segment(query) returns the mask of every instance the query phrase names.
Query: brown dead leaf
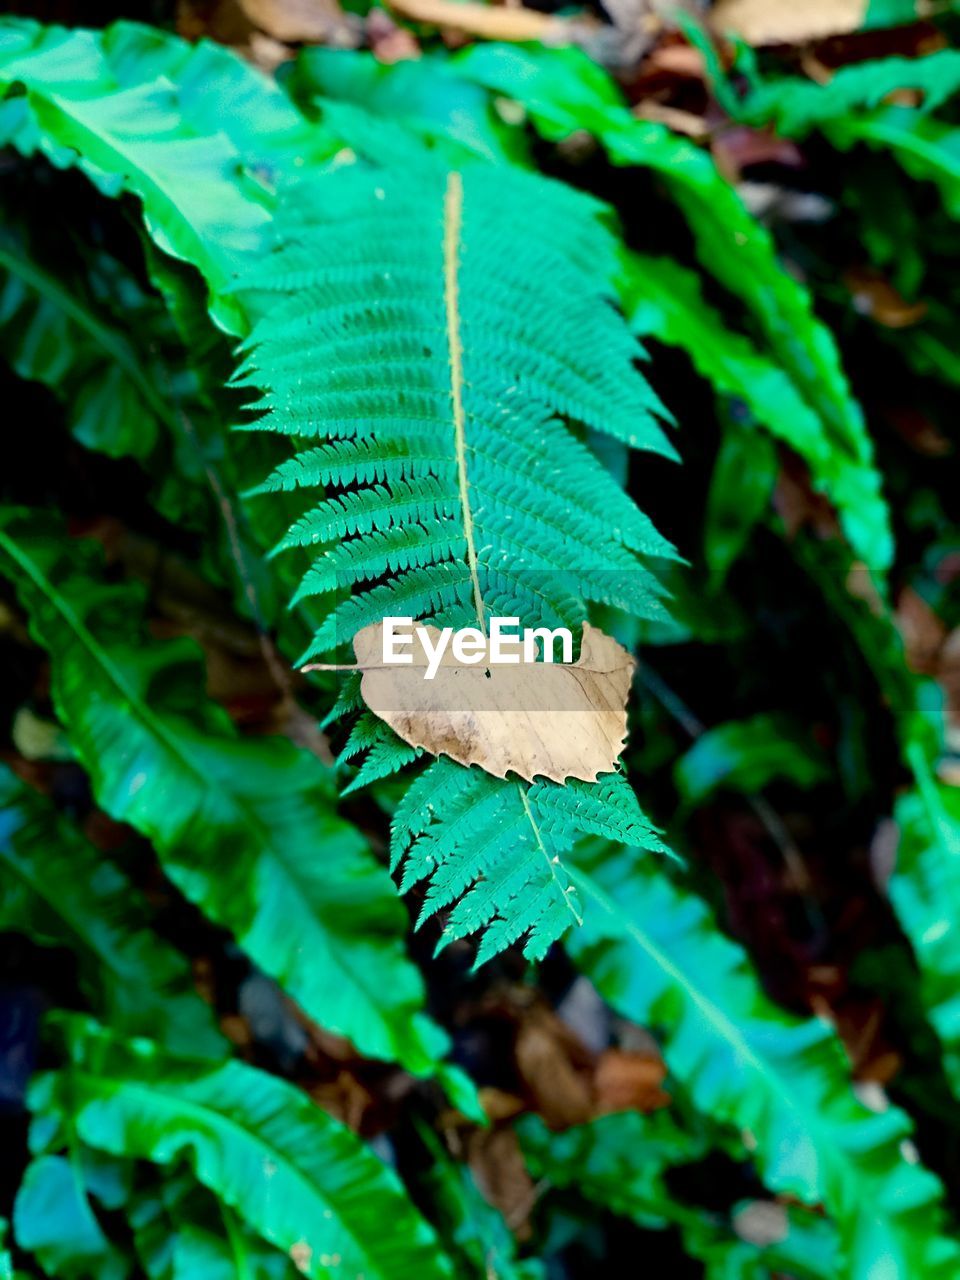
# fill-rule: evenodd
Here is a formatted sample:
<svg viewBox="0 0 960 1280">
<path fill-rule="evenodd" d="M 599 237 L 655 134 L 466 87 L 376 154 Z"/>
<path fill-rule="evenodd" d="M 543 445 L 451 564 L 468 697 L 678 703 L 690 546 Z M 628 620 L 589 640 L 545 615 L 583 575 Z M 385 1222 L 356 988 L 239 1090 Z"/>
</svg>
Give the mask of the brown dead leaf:
<svg viewBox="0 0 960 1280">
<path fill-rule="evenodd" d="M 307 1086 L 307 1091 L 316 1104 L 356 1132 L 360 1132 L 364 1127 L 368 1115 L 374 1108 L 376 1100 L 372 1092 L 350 1071 L 345 1070 L 338 1073 L 334 1080 L 317 1082 Z"/>
<path fill-rule="evenodd" d="M 584 1123 L 594 1114 L 592 1079 L 594 1056 L 552 1010 L 535 1005 L 525 1015 L 518 1028 L 514 1051 L 517 1070 L 536 1110 L 550 1128 L 560 1130 Z"/>
<path fill-rule="evenodd" d="M 537 1193 L 525 1163 L 515 1131 L 511 1128 L 500 1128 L 492 1130 L 474 1129 L 467 1138 L 467 1160 L 478 1188 L 487 1202 L 499 1210 L 518 1241 L 523 1242 L 531 1236 L 529 1216 L 536 1201 Z"/>
<path fill-rule="evenodd" d="M 420 44 L 411 30 L 398 24 L 384 9 L 374 8 L 367 17 L 365 25 L 366 35 L 371 51 L 378 62 L 387 65 L 392 65 L 400 61 L 418 59 L 421 55 Z"/>
<path fill-rule="evenodd" d="M 926 601 L 913 587 L 905 586 L 901 591 L 896 603 L 895 620 L 904 645 L 905 654 L 909 668 L 918 674 L 933 675 L 938 671 L 941 650 L 947 635 L 946 628 Z"/>
<path fill-rule="evenodd" d="M 911 670 L 919 674 L 932 677 L 944 693 L 948 746 L 955 751 L 960 743 L 960 628 L 949 631 L 926 601 L 912 588 L 908 586 L 901 591 L 896 604 L 895 621 L 903 641 L 906 660 Z M 945 761 L 939 768 L 943 780 L 957 786 L 955 776 L 956 766 Z"/>
<path fill-rule="evenodd" d="M 462 665 L 456 661 L 449 646 L 434 679 L 424 679 L 426 663 L 421 646 L 414 644 L 412 665 L 383 665 L 383 623 L 366 627 L 353 638 L 358 668 L 363 671 L 361 693 L 366 705 L 408 743 L 468 765 L 477 764 L 495 776 L 504 777 L 511 771 L 528 780 L 540 775 L 562 783 L 568 776 L 594 782 L 600 773 L 612 771 L 626 736 L 626 704 L 635 661 L 621 645 L 598 629 L 584 623 L 580 658 L 576 664 L 519 663 L 515 665 Z M 424 628 L 435 646 L 441 634 L 437 628 Z"/>
<path fill-rule="evenodd" d="M 665 1064 L 658 1054 L 611 1048 L 601 1054 L 594 1077 L 595 1104 L 594 1113 L 600 1115 L 629 1110 L 649 1112 L 670 1104 L 670 1096 L 661 1087 L 666 1074 Z"/>
<path fill-rule="evenodd" d="M 250 38 L 252 26 L 240 7 L 239 0 L 177 0 L 175 15 L 176 32 L 186 40 L 193 41 L 206 37 L 235 48 L 242 48 Z"/>
<path fill-rule="evenodd" d="M 523 1112 L 525 1108 L 523 1100 L 515 1095 L 504 1090 L 491 1086 L 481 1086 L 478 1091 L 479 1097 L 484 1111 L 489 1120 L 494 1123 L 499 1123 L 510 1120 Z"/>
<path fill-rule="evenodd" d="M 854 31 L 862 26 L 868 0 L 794 0 L 720 0 L 711 10 L 711 24 L 720 35 L 737 34 L 752 45 L 767 45 L 800 43 Z"/>
<path fill-rule="evenodd" d="M 927 304 L 922 301 L 911 302 L 905 299 L 882 273 L 871 267 L 856 266 L 843 273 L 843 281 L 850 292 L 855 310 L 886 327 L 896 329 L 910 327 L 923 319 L 927 312 Z"/>
<path fill-rule="evenodd" d="M 915 405 L 885 405 L 882 410 L 884 416 L 905 443 L 916 452 L 926 457 L 945 457 L 951 455 L 955 448 L 954 442 L 946 436 L 929 416 Z"/>
<path fill-rule="evenodd" d="M 665 43 L 652 50 L 642 69 L 645 77 L 655 70 L 682 79 L 704 80 L 705 76 L 705 65 L 702 51 L 684 42 Z"/>
<path fill-rule="evenodd" d="M 226 1037 L 238 1048 L 242 1050 L 249 1050 L 253 1045 L 253 1037 L 247 1019 L 238 1014 L 225 1014 L 220 1019 L 220 1027 Z"/>
<path fill-rule="evenodd" d="M 239 0 L 239 7 L 252 25 L 277 41 L 287 43 L 326 43 L 344 24 L 344 13 L 336 0 Z"/>
<path fill-rule="evenodd" d="M 789 453 L 784 453 L 782 466 L 774 493 L 774 507 L 783 522 L 788 538 L 792 539 L 803 530 L 810 530 L 818 539 L 832 541 L 842 537 L 836 514 L 827 499 L 813 490 L 807 468 L 799 458 Z"/>
<path fill-rule="evenodd" d="M 715 134 L 711 141 L 711 153 L 723 176 L 732 184 L 737 185 L 741 180 L 745 170 L 754 166 L 775 165 L 796 169 L 803 166 L 803 156 L 796 144 L 788 139 L 778 137 L 770 131 L 735 125 Z"/>
<path fill-rule="evenodd" d="M 937 678 L 946 696 L 947 742 L 952 750 L 956 750 L 960 737 L 960 627 L 949 633 L 941 650 Z"/>
<path fill-rule="evenodd" d="M 388 0 L 388 7 L 396 13 L 414 21 L 427 23 L 488 39 L 511 41 L 540 41 L 550 44 L 571 43 L 573 24 L 567 20 L 519 6 L 495 6 L 467 1 L 461 4 L 458 0 Z"/>
<path fill-rule="evenodd" d="M 664 30 L 664 18 L 657 12 L 658 0 L 604 0 L 602 8 L 612 25 L 600 25 L 583 40 L 583 48 L 595 59 L 611 70 L 627 71 L 637 65 Z"/>
<path fill-rule="evenodd" d="M 666 125 L 672 131 L 699 140 L 706 138 L 709 132 L 709 126 L 703 117 L 684 110 L 650 100 L 640 102 L 632 111 L 636 118 Z"/>
</svg>

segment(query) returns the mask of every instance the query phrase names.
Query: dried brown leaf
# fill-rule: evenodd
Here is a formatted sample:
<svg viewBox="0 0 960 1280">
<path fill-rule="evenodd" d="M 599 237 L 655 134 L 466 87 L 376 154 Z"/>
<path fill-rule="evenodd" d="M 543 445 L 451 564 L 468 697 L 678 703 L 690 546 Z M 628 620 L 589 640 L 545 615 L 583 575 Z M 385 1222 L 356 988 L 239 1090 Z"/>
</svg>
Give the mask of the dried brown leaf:
<svg viewBox="0 0 960 1280">
<path fill-rule="evenodd" d="M 799 43 L 854 31 L 862 26 L 867 5 L 865 0 L 795 0 L 719 0 L 711 12 L 712 26 L 721 34 L 737 34 L 752 45 L 766 45 Z"/>
<path fill-rule="evenodd" d="M 467 1160 L 477 1186 L 484 1198 L 499 1211 L 520 1242 L 527 1240 L 531 1234 L 529 1215 L 536 1201 L 536 1191 L 526 1166 L 516 1133 L 511 1127 L 491 1130 L 476 1129 L 467 1138 Z"/>
<path fill-rule="evenodd" d="M 706 138 L 709 132 L 709 126 L 703 117 L 684 110 L 650 100 L 646 100 L 638 104 L 632 111 L 636 118 L 663 124 L 675 132 L 700 140 Z"/>
<path fill-rule="evenodd" d="M 526 1109 L 523 1100 L 514 1094 L 492 1086 L 482 1086 L 478 1091 L 482 1107 L 489 1120 L 494 1123 L 499 1123 L 513 1119 Z"/>
<path fill-rule="evenodd" d="M 551 1129 L 561 1130 L 584 1123 L 594 1114 L 593 1083 L 594 1056 L 552 1010 L 535 1005 L 525 1015 L 518 1028 L 514 1049 L 517 1070 L 537 1112 Z"/>
<path fill-rule="evenodd" d="M 511 41 L 541 41 L 554 44 L 571 42 L 573 38 L 573 25 L 570 21 L 519 6 L 506 7 L 470 2 L 461 3 L 457 0 L 388 0 L 388 7 L 394 12 L 413 21 L 428 23 L 488 39 Z"/>
<path fill-rule="evenodd" d="M 907 301 L 882 273 L 871 267 L 855 266 L 843 273 L 843 281 L 850 292 L 854 307 L 859 313 L 867 316 L 883 326 L 896 329 L 909 327 L 920 322 L 927 314 L 927 304 L 923 301 Z"/>
<path fill-rule="evenodd" d="M 947 630 L 932 608 L 916 590 L 908 585 L 902 589 L 896 602 L 895 621 L 903 641 L 906 659 L 910 669 L 920 674 L 935 675 L 939 667 L 941 651 L 947 636 Z"/>
<path fill-rule="evenodd" d="M 405 741 L 436 755 L 444 754 L 465 765 L 477 764 L 493 775 L 504 778 L 511 771 L 528 780 L 540 775 L 561 783 L 569 777 L 590 781 L 613 769 L 626 736 L 626 705 L 635 661 L 615 639 L 584 623 L 580 659 L 574 664 L 531 663 L 462 665 L 456 661 L 449 646 L 434 679 L 424 679 L 425 659 L 415 644 L 411 665 L 383 665 L 383 623 L 363 629 L 353 638 L 358 668 L 363 671 L 361 693 L 366 705 Z M 441 637 L 437 627 L 424 627 L 434 646 Z"/>
<path fill-rule="evenodd" d="M 601 1054 L 594 1077 L 595 1114 L 599 1115 L 630 1110 L 649 1112 L 668 1105 L 671 1097 L 661 1087 L 666 1074 L 665 1064 L 657 1054 L 611 1048 Z"/>
<path fill-rule="evenodd" d="M 267 35 L 278 41 L 286 43 L 315 43 L 326 42 L 345 25 L 344 13 L 336 0 L 239 0 L 240 8 L 252 24 Z"/>
</svg>

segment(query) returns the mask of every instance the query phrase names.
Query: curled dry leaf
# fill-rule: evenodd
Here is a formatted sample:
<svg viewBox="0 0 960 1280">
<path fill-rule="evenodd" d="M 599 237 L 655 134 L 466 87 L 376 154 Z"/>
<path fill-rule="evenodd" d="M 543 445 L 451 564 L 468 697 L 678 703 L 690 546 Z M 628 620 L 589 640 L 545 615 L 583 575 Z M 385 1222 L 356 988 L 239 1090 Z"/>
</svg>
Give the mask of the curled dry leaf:
<svg viewBox="0 0 960 1280">
<path fill-rule="evenodd" d="M 388 6 L 393 12 L 411 20 L 448 28 L 486 39 L 523 42 L 540 40 L 548 44 L 569 43 L 573 37 L 573 25 L 570 21 L 520 6 L 498 6 L 454 0 L 388 0 Z"/>
<path fill-rule="evenodd" d="M 539 775 L 560 783 L 570 777 L 594 782 L 599 774 L 612 771 L 626 736 L 626 705 L 635 661 L 619 643 L 591 625 L 584 624 L 580 658 L 575 664 L 526 663 L 462 665 L 448 648 L 433 680 L 423 678 L 427 660 L 414 644 L 411 665 L 383 665 L 383 623 L 366 627 L 353 637 L 358 669 L 362 670 L 361 694 L 367 706 L 408 743 L 436 755 L 444 754 L 464 765 L 477 764 L 494 776 L 505 777 L 510 771 L 530 781 Z M 436 627 L 424 627 L 434 646 L 441 635 Z"/>
<path fill-rule="evenodd" d="M 803 0 L 802 4 L 793 0 L 719 0 L 712 10 L 711 21 L 718 34 L 737 34 L 752 45 L 793 44 L 856 31 L 863 25 L 868 0 Z"/>
</svg>

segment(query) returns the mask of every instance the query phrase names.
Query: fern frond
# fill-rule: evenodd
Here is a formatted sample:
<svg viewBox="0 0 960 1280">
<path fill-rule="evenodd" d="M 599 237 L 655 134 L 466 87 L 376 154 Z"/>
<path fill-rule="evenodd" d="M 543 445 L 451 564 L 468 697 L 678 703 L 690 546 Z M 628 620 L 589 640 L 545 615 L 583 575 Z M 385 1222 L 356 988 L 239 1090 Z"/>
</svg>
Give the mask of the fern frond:
<svg viewBox="0 0 960 1280">
<path fill-rule="evenodd" d="M 421 748 L 410 746 L 391 731 L 379 741 L 372 745 L 353 781 L 343 789 L 342 795 L 346 796 L 367 786 L 390 776 L 412 763 L 423 753 Z"/>
<path fill-rule="evenodd" d="M 337 759 L 337 764 L 343 764 L 363 752 L 368 753 L 354 780 L 343 789 L 342 795 L 346 795 L 389 775 L 415 760 L 421 753 L 421 749 L 410 746 L 396 735 L 385 722 L 378 719 L 371 713 L 367 712 L 360 716 L 354 724 L 346 744 Z"/>
<path fill-rule="evenodd" d="M 276 470 L 259 491 L 320 490 L 319 500 L 277 547 L 315 547 L 318 554 L 296 597 L 339 595 L 303 659 L 345 646 L 362 627 L 393 613 L 459 625 L 497 614 L 580 630 L 588 602 L 611 604 L 643 618 L 661 615 L 660 590 L 643 557 L 676 554 L 561 418 L 667 456 L 674 454 L 657 420 L 662 407 L 635 365 L 640 349 L 609 299 L 617 248 L 597 203 L 525 174 L 490 169 L 448 173 L 421 156 L 409 174 L 357 165 L 336 169 L 298 190 L 282 228 L 283 247 L 242 281 L 242 291 L 277 299 L 253 333 L 238 383 L 259 388 L 263 427 L 314 445 Z M 398 817 L 398 829 L 413 821 L 402 889 L 430 880 L 420 921 L 449 910 L 444 942 L 487 928 L 478 961 L 523 936 L 527 955 L 541 955 L 578 913 L 560 858 L 578 831 L 626 831 L 641 845 L 651 835 L 630 790 L 605 783 L 578 805 L 579 788 L 546 802 L 540 833 L 537 792 L 456 767 L 435 764 L 422 784 Z M 370 740 L 363 721 L 347 743 L 351 755 L 361 743 L 372 751 L 351 789 L 399 767 L 412 757 L 391 736 Z M 537 238 L 531 237 L 518 212 L 536 194 L 540 216 Z M 420 794 L 438 822 L 417 827 Z"/>
</svg>

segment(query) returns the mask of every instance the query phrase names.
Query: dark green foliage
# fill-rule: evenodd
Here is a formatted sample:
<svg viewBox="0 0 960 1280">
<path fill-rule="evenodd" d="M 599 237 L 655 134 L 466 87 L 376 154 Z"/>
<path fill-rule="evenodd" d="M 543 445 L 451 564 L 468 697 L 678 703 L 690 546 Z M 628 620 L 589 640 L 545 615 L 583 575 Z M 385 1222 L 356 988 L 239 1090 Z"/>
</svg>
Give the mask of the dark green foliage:
<svg viewBox="0 0 960 1280">
<path fill-rule="evenodd" d="M 615 1008 L 635 1020 L 662 1028 L 666 1061 L 688 1088 L 699 1110 L 720 1122 L 734 1123 L 761 1161 L 768 1186 L 814 1204 L 825 1202 L 836 1220 L 853 1275 L 890 1264 L 900 1275 L 922 1274 L 960 1264 L 958 1245 L 943 1236 L 938 1181 L 902 1158 L 901 1145 L 910 1122 L 892 1107 L 873 1115 L 849 1094 L 841 1048 L 826 1025 L 789 1018 L 762 996 L 739 948 L 721 935 L 702 902 L 672 886 L 666 876 L 651 876 L 645 859 L 595 843 L 581 850 L 574 879 L 586 904 L 596 907 L 569 944 L 576 962 Z"/>
<path fill-rule="evenodd" d="M 109 1280 L 120 1280 L 130 1274 L 129 1260 L 112 1245 L 100 1226 L 75 1169 L 67 1157 L 56 1155 L 41 1155 L 32 1160 L 25 1173 L 16 1201 L 14 1223 L 17 1240 L 20 1247 L 33 1253 L 48 1274 L 62 1276 L 69 1280 L 94 1275 Z"/>
<path fill-rule="evenodd" d="M 829 772 L 821 754 L 797 727 L 782 717 L 764 714 L 747 720 L 718 725 L 705 733 L 677 763 L 674 774 L 679 794 L 689 804 L 700 803 L 719 788 L 733 788 L 748 794 L 761 793 L 775 778 L 788 777 L 796 786 L 809 787 L 825 779 Z"/>
<path fill-rule="evenodd" d="M 852 545 L 878 570 L 886 569 L 892 554 L 888 515 L 880 494 L 880 478 L 872 463 L 873 446 L 865 430 L 861 408 L 850 394 L 833 337 L 813 314 L 809 293 L 777 262 L 775 245 L 764 227 L 749 215 L 737 195 L 712 164 L 709 155 L 657 124 L 635 120 L 623 105 L 621 95 L 612 82 L 574 50 L 540 51 L 523 57 L 496 45 L 470 49 L 459 64 L 467 76 L 520 101 L 530 110 L 535 126 L 551 139 L 564 138 L 579 128 L 593 132 L 615 165 L 647 167 L 662 176 L 691 227 L 701 262 L 723 286 L 739 297 L 763 339 L 800 396 L 816 415 L 830 444 L 831 466 L 841 472 L 829 492 L 843 519 Z M 816 476 L 826 488 L 826 477 Z"/>
<path fill-rule="evenodd" d="M 0 882 L 3 886 L 0 927 L 20 931 L 41 944 L 70 948 L 79 967 L 79 979 L 99 1013 L 113 1025 L 131 1033 L 149 1034 L 172 1048 L 219 1055 L 226 1046 L 214 1028 L 212 1013 L 196 995 L 185 959 L 153 933 L 146 907 L 125 875 L 98 854 L 69 823 L 60 818 L 49 805 L 0 765 Z"/>
<path fill-rule="evenodd" d="M 321 1278 L 337 1268 L 382 1280 L 441 1280 L 452 1275 L 430 1228 L 413 1208 L 396 1177 L 345 1128 L 317 1108 L 295 1088 L 239 1063 L 214 1064 L 189 1058 L 167 1057 L 150 1042 L 120 1040 L 85 1019 L 62 1020 L 67 1063 L 58 1073 L 37 1077 L 30 1102 L 36 1116 L 35 1145 L 38 1152 L 58 1148 L 71 1131 L 88 1146 L 113 1156 L 141 1158 L 164 1164 L 187 1159 L 199 1180 L 242 1216 L 257 1233 L 297 1259 L 304 1274 Z"/>
<path fill-rule="evenodd" d="M 30 1093 L 31 1135 L 0 1275 L 209 1280 L 348 1276 L 523 1280 L 590 1275 L 614 1214 L 653 1274 L 669 1274 L 681 1250 L 711 1280 L 941 1280 L 960 1271 L 939 1176 L 952 1183 L 960 1034 L 956 1005 L 960 827 L 943 707 L 909 667 L 888 603 L 911 580 L 953 628 L 960 605 L 944 562 L 958 545 L 950 460 L 905 465 L 881 403 L 904 370 L 934 430 L 950 428 L 956 383 L 957 52 L 867 59 L 820 85 L 740 48 L 733 68 L 699 35 L 715 87 L 708 142 L 741 124 L 800 140 L 811 183 L 826 170 L 828 227 L 759 219 L 700 144 L 631 112 L 615 80 L 578 50 L 484 44 L 387 66 L 368 53 L 309 48 L 274 81 L 228 50 L 127 22 L 97 32 L 0 22 L 0 134 L 17 178 L 0 244 L 0 346 L 11 375 L 58 425 L 52 441 L 14 420 L 0 518 L 0 643 L 16 677 L 0 706 L 5 765 L 0 767 L 0 926 L 25 948 L 27 988 L 68 956 L 56 1000 L 97 1015 L 52 1015 Z M 642 652 L 629 741 L 617 769 L 593 784 L 517 783 L 413 750 L 360 704 L 357 678 L 294 678 L 296 657 L 348 658 L 356 630 L 393 612 L 460 625 L 508 613 L 526 625 L 595 622 Z M 536 1104 L 520 1049 L 484 1062 L 476 1027 L 507 987 L 523 1009 L 522 957 L 539 961 L 550 998 L 578 972 L 614 1011 L 599 1054 L 649 1028 L 667 1061 L 670 1109 L 604 1116 L 555 1134 L 533 1115 L 515 1126 L 539 1198 L 529 1245 L 511 1233 L 533 1206 L 487 1204 L 475 1084 L 446 1058 L 449 1026 L 496 1108 Z M 896 1104 L 879 1088 L 824 970 L 891 1011 Z M 890 336 L 837 278 L 865 255 L 927 309 Z M 218 694 L 218 627 L 244 620 L 244 660 L 266 671 L 270 694 Z M 774 858 L 805 868 L 811 929 L 799 937 L 775 898 L 740 899 L 744 882 L 786 880 Z M 62 244 L 29 214 L 44 193 L 89 178 L 91 207 Z M 162 605 L 168 554 L 188 564 L 208 593 L 177 616 Z M 897 958 L 864 979 L 846 955 L 848 919 Z M 69 748 L 49 754 L 5 727 L 26 712 Z M 892 813 L 901 833 L 895 866 L 883 873 L 874 826 Z M 140 586 L 125 527 L 158 553 Z M 385 868 L 387 858 L 427 945 L 406 938 L 408 917 Z M 258 1023 L 244 985 L 269 987 L 275 1001 Z M 377 1139 L 376 1154 L 326 1109 L 331 1105 Z M 717 867 L 731 911 L 718 918 L 698 892 L 718 899 Z M 902 20 L 885 4 L 870 6 L 869 26 Z M 777 1224 L 772 1237 L 748 1225 L 755 1210 Z M 82 483 L 63 479 L 67 440 Z M 774 848 L 756 855 L 758 814 Z M 793 849 L 803 805 L 813 833 Z M 894 932 L 869 871 L 904 929 Z"/>
<path fill-rule="evenodd" d="M 685 1205 L 667 1186 L 664 1175 L 675 1168 L 692 1165 L 704 1155 L 704 1144 L 675 1122 L 666 1111 L 648 1117 L 632 1114 L 610 1116 L 554 1136 L 534 1117 L 519 1126 L 522 1145 L 535 1173 L 560 1189 L 573 1187 L 603 1210 L 629 1218 L 645 1229 L 678 1228 L 688 1255 L 702 1261 L 707 1280 L 769 1280 L 784 1271 L 800 1280 L 831 1280 L 836 1274 L 836 1240 L 828 1224 L 813 1214 L 760 1203 L 737 1205 L 734 1217 L 765 1209 L 781 1216 L 771 1233 L 780 1237 L 773 1243 L 760 1247 L 737 1235 L 734 1223 Z"/>
<path fill-rule="evenodd" d="M 741 118 L 755 124 L 774 124 L 778 132 L 792 136 L 843 118 L 878 107 L 892 94 L 914 89 L 921 93 L 923 111 L 932 113 L 960 89 L 960 52 L 945 48 L 926 57 L 911 59 L 892 57 L 843 68 L 830 79 L 827 93 L 822 85 L 798 77 L 760 82 L 752 88 L 738 110 Z"/>
<path fill-rule="evenodd" d="M 70 543 L 51 520 L 8 511 L 0 522 L 0 570 L 17 585 L 35 636 L 51 650 L 54 699 L 104 810 L 150 836 L 171 879 L 213 919 L 230 929 L 258 963 L 281 982 L 324 1024 L 355 1039 L 370 1055 L 400 1060 L 417 1072 L 429 1071 L 444 1047 L 444 1035 L 423 1016 L 421 978 L 402 955 L 403 914 L 386 879 L 357 830 L 334 815 L 330 772 L 313 756 L 281 738 L 240 739 L 222 710 L 203 697 L 198 650 L 188 641 L 143 643 L 141 592 L 104 584 L 94 551 Z"/>
</svg>

